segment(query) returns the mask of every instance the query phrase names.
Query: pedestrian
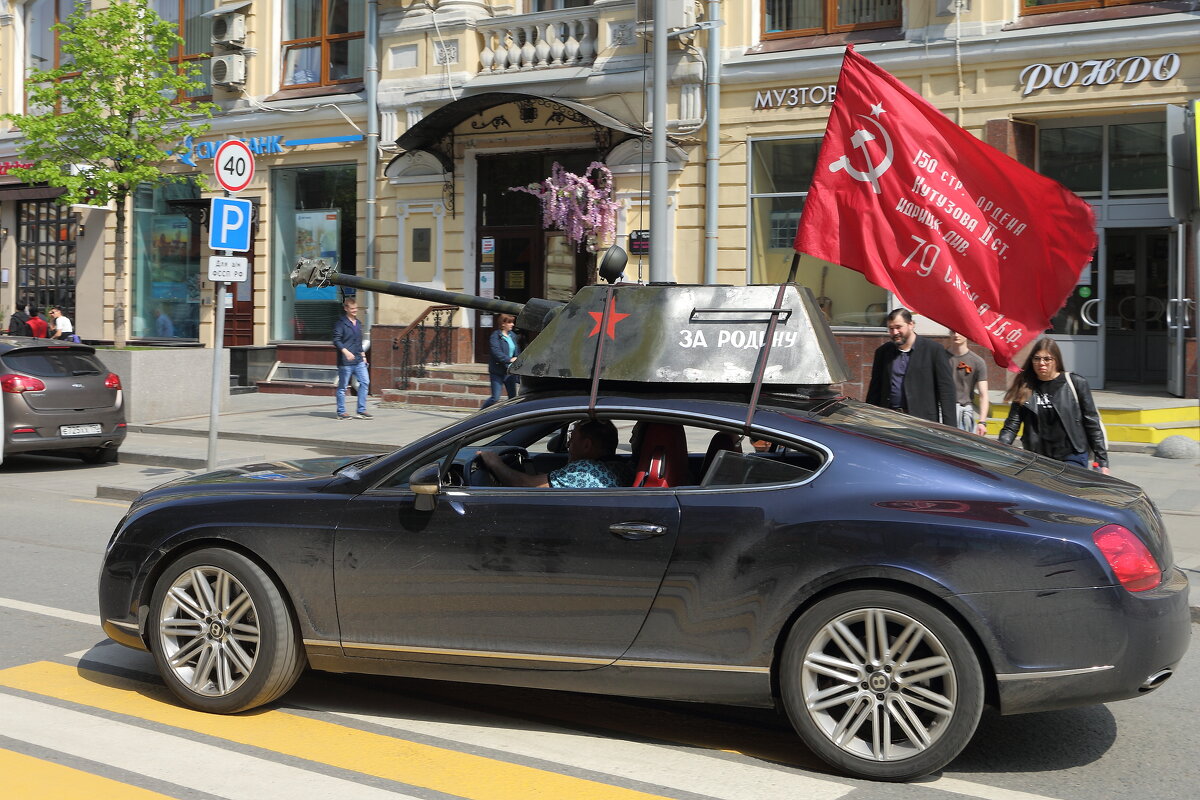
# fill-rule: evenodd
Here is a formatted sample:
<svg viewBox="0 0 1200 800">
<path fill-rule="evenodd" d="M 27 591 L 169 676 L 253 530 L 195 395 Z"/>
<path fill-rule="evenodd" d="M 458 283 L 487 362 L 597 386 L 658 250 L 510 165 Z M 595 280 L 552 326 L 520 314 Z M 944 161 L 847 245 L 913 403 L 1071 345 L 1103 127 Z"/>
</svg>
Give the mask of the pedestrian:
<svg viewBox="0 0 1200 800">
<path fill-rule="evenodd" d="M 75 335 L 71 319 L 66 316 L 61 306 L 53 306 L 49 312 L 51 318 L 54 324 L 54 329 L 49 338 L 73 341 L 79 341 L 78 337 Z"/>
<path fill-rule="evenodd" d="M 338 381 L 336 393 L 336 411 L 338 420 L 349 420 L 353 418 L 346 410 L 345 397 L 352 374 L 357 382 L 357 412 L 355 416 L 359 419 L 373 419 L 372 415 L 367 412 L 366 402 L 369 391 L 370 381 L 361 325 L 357 317 L 357 300 L 353 297 L 346 297 L 343 303 L 344 315 L 338 318 L 334 324 L 332 342 L 337 351 Z"/>
<path fill-rule="evenodd" d="M 945 349 L 933 341 L 917 336 L 911 311 L 898 307 L 887 315 L 887 325 L 890 341 L 876 349 L 866 399 L 867 403 L 949 425 L 955 425 L 954 381 Z"/>
<path fill-rule="evenodd" d="M 29 306 L 27 323 L 31 331 L 30 335 L 36 338 L 49 338 L 49 326 L 47 322 L 40 314 L 40 309 L 36 306 Z"/>
<path fill-rule="evenodd" d="M 1005 394 L 1004 399 L 1012 405 L 999 435 L 999 442 L 1012 445 L 1019 430 L 1024 449 L 1055 459 L 1087 468 L 1093 460 L 1104 474 L 1110 473 L 1104 430 L 1087 381 L 1082 376 L 1066 372 L 1060 348 L 1052 338 L 1044 337 L 1035 342 L 1023 368 Z"/>
<path fill-rule="evenodd" d="M 32 336 L 32 330 L 29 324 L 29 316 L 26 309 L 27 307 L 25 302 L 21 302 L 15 309 L 8 322 L 6 332 L 12 336 L 22 336 L 27 337 Z"/>
<path fill-rule="evenodd" d="M 982 358 L 969 349 L 967 338 L 960 333 L 951 331 L 949 335 L 950 345 L 947 352 L 952 370 L 956 394 L 956 425 L 961 430 L 986 436 L 987 430 L 986 420 L 990 412 L 986 364 Z M 975 396 L 978 395 L 978 409 L 975 404 Z"/>
<path fill-rule="evenodd" d="M 482 404 L 481 408 L 487 408 L 500 400 L 502 389 L 506 389 L 509 398 L 516 397 L 519 377 L 509 373 L 509 368 L 521 351 L 520 343 L 514 331 L 515 317 L 504 313 L 496 315 L 495 328 L 489 338 L 489 350 L 490 354 L 488 368 L 491 396 Z"/>
</svg>

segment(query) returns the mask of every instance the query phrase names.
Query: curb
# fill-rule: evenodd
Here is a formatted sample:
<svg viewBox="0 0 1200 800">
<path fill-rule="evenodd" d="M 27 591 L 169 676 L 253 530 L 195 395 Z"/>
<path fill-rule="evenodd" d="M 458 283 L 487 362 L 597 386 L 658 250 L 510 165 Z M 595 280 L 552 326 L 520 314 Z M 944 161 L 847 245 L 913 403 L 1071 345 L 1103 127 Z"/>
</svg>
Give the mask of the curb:
<svg viewBox="0 0 1200 800">
<path fill-rule="evenodd" d="M 290 436 L 233 432 L 218 432 L 218 440 L 222 440 L 289 445 L 301 447 L 318 447 L 328 451 L 330 455 L 365 455 L 393 450 L 397 446 L 377 443 L 335 441 L 325 438 L 307 438 Z M 180 428 L 171 428 L 152 425 L 128 425 L 127 430 L 131 432 L 167 435 L 186 436 L 196 438 L 207 438 L 208 431 Z"/>
</svg>

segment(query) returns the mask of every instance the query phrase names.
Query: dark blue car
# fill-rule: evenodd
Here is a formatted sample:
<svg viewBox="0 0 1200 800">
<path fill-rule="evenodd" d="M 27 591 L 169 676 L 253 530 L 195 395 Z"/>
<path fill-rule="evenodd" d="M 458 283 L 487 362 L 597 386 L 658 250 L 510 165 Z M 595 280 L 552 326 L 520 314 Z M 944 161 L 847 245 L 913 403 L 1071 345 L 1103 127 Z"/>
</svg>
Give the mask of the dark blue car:
<svg viewBox="0 0 1200 800">
<path fill-rule="evenodd" d="M 764 393 L 749 423 L 745 396 L 680 392 L 665 393 L 557 391 L 531 394 L 498 405 L 388 455 L 253 466 L 195 476 L 154 489 L 136 501 L 107 548 L 99 586 L 103 626 L 115 641 L 152 651 L 167 686 L 189 707 L 227 714 L 270 702 L 287 692 L 304 668 L 783 708 L 808 748 L 846 774 L 882 780 L 907 780 L 944 767 L 971 739 L 984 704 L 1015 714 L 1119 700 L 1150 692 L 1169 678 L 1189 643 L 1187 581 L 1174 562 L 1159 512 L 1138 486 L 841 397 Z M 498 487 L 476 454 L 490 449 L 519 471 L 546 474 L 566 464 L 568 426 L 591 416 L 615 422 L 622 444 L 609 463 L 622 484 L 610 489 Z M 626 443 L 636 425 L 637 451 Z"/>
</svg>

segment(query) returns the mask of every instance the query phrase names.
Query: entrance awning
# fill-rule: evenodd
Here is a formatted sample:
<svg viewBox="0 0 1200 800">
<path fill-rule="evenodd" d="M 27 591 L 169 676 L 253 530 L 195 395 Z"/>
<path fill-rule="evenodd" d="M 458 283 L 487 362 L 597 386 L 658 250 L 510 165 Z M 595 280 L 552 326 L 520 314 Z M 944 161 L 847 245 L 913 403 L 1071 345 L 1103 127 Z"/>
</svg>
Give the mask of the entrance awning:
<svg viewBox="0 0 1200 800">
<path fill-rule="evenodd" d="M 601 110 L 585 104 L 559 98 L 548 98 L 537 95 L 509 92 L 490 92 L 461 98 L 437 109 L 419 121 L 396 140 L 396 145 L 405 152 L 422 151 L 428 152 L 437 157 L 447 172 L 453 171 L 453 163 L 447 163 L 447 154 L 441 151 L 437 146 L 447 132 L 480 111 L 504 104 L 523 101 L 536 101 L 560 105 L 573 111 L 595 124 L 632 136 L 649 136 L 648 130 L 634 128 Z M 393 165 L 403 154 L 392 159 L 387 168 Z"/>
<path fill-rule="evenodd" d="M 0 186 L 0 200 L 37 200 L 54 199 L 64 194 L 66 190 L 60 187 L 40 186 L 32 186 L 25 184 L 20 185 Z"/>
</svg>

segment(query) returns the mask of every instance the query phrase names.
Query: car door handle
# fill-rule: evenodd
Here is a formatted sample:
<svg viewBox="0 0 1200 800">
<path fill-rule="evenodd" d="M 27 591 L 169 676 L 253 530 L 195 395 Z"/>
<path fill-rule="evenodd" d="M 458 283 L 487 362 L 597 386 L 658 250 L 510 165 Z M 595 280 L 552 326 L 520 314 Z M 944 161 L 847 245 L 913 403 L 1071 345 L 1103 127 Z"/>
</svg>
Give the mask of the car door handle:
<svg viewBox="0 0 1200 800">
<path fill-rule="evenodd" d="M 667 532 L 667 528 L 661 525 L 646 523 L 628 522 L 624 523 L 617 523 L 609 526 L 610 532 L 614 535 L 629 540 L 643 540 L 663 535 Z"/>
</svg>

